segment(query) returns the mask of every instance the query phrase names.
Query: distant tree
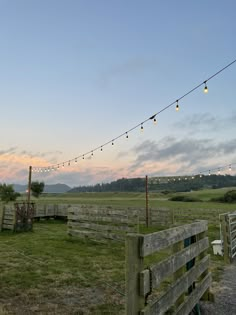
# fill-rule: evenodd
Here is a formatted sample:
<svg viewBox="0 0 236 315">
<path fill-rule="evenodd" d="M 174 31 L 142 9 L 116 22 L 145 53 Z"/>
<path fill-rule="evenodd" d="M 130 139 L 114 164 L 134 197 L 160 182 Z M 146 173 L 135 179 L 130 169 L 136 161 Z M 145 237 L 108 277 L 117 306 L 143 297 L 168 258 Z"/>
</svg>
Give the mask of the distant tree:
<svg viewBox="0 0 236 315">
<path fill-rule="evenodd" d="M 31 187 L 32 195 L 37 198 L 41 195 L 44 189 L 45 184 L 43 183 L 45 182 L 41 182 L 35 181 L 31 183 Z"/>
<path fill-rule="evenodd" d="M 20 196 L 20 194 L 14 191 L 14 189 L 12 185 L 8 185 L 4 183 L 5 184 L 0 184 L 0 196 L 1 200 L 5 202 L 14 201 Z"/>
</svg>

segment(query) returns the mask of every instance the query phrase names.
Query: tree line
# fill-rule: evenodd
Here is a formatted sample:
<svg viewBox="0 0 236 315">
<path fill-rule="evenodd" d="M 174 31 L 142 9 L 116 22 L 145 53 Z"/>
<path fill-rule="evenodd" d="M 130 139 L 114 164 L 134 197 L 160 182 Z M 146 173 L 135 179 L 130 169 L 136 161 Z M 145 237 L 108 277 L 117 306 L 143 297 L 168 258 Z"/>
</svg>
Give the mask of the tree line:
<svg viewBox="0 0 236 315">
<path fill-rule="evenodd" d="M 236 176 L 226 175 L 216 175 L 198 175 L 193 177 L 195 178 L 182 176 L 171 177 L 151 178 L 148 179 L 148 190 L 155 192 L 162 192 L 169 191 L 184 192 L 206 188 L 213 188 L 231 187 L 236 186 Z M 76 187 L 69 191 L 70 193 L 77 192 L 144 192 L 146 189 L 146 182 L 145 178 L 122 178 L 115 181 L 108 183 L 100 183 L 93 185 L 82 186 Z"/>
</svg>

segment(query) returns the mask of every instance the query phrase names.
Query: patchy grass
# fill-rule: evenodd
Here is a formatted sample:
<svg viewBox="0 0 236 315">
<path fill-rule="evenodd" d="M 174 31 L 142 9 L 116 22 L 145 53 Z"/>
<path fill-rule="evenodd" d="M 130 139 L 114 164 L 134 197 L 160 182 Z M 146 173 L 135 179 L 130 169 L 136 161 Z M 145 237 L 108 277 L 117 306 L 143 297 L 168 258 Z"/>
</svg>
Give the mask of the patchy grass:
<svg viewBox="0 0 236 315">
<path fill-rule="evenodd" d="M 71 240 L 66 233 L 66 225 L 60 222 L 48 221 L 42 221 L 35 224 L 33 232 L 18 234 L 4 232 L 0 234 L 0 306 L 11 314 L 20 314 L 16 311 L 21 309 L 21 314 L 64 314 L 124 314 L 124 304 L 125 282 L 124 269 L 124 244 L 111 242 L 104 244 L 89 241 Z"/>
</svg>

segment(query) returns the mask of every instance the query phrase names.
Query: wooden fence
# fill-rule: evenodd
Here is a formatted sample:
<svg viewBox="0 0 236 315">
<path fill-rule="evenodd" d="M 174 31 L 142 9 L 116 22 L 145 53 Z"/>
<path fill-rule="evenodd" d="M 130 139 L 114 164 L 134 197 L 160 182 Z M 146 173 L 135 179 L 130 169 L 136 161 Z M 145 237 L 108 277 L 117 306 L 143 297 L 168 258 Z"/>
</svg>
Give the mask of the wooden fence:
<svg viewBox="0 0 236 315">
<path fill-rule="evenodd" d="M 230 213 L 220 214 L 221 237 L 221 238 L 223 245 L 224 259 L 226 263 L 231 263 L 233 259 L 236 255 L 236 212 L 232 213 Z"/>
<path fill-rule="evenodd" d="M 106 207 L 87 205 L 78 205 L 68 208 L 68 234 L 71 236 L 76 236 L 82 238 L 88 238 L 96 240 L 108 239 L 117 240 L 124 240 L 127 232 L 136 232 L 139 226 L 138 221 L 138 211 L 134 212 L 126 209 L 114 209 L 111 207 Z"/>
<path fill-rule="evenodd" d="M 25 231 L 32 230 L 33 222 L 34 208 L 34 204 L 32 203 L 16 203 L 13 205 L 1 205 L 0 210 L 0 230 Z"/>
<path fill-rule="evenodd" d="M 199 221 L 191 224 L 173 228 L 146 235 L 128 234 L 126 240 L 126 315 L 146 315 L 163 314 L 168 311 L 176 315 L 188 315 L 202 297 L 206 297 L 211 283 L 211 276 L 208 271 L 209 261 L 209 255 L 207 255 L 207 250 L 209 246 L 208 237 L 206 236 L 207 228 L 207 221 Z M 158 252 L 167 248 L 172 248 L 172 253 L 163 260 L 156 262 Z M 172 279 L 171 285 L 164 289 L 165 285 L 165 281 L 170 278 Z M 145 268 L 145 260 L 152 258 L 152 264 Z"/>
<path fill-rule="evenodd" d="M 37 204 L 35 208 L 35 211 L 34 216 L 36 219 L 45 218 L 58 218 L 58 217 L 66 219 L 68 215 L 67 211 L 70 206 L 69 204 L 62 204 L 58 205 L 54 204 Z"/>
<path fill-rule="evenodd" d="M 1 229 L 4 230 L 10 230 L 14 231 L 16 222 L 16 212 L 14 206 L 10 205 L 5 205 L 3 206 L 2 207 L 2 217 L 1 221 L 2 221 Z"/>
<path fill-rule="evenodd" d="M 173 220 L 174 223 L 190 223 L 196 220 L 207 220 L 209 225 L 218 225 L 219 227 L 219 214 L 222 213 L 222 209 L 204 209 L 199 208 L 195 209 L 191 208 L 193 209 L 176 209 L 172 210 Z"/>
</svg>

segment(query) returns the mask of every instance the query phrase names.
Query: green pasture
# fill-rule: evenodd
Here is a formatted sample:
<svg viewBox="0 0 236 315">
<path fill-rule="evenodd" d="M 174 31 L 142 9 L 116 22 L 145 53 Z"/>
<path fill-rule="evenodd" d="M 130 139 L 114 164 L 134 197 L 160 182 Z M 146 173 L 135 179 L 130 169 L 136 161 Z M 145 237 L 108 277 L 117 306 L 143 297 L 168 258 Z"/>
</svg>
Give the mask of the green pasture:
<svg viewBox="0 0 236 315">
<path fill-rule="evenodd" d="M 125 247 L 123 242 L 109 241 L 105 243 L 99 243 L 91 241 L 82 241 L 68 236 L 66 223 L 52 220 L 44 220 L 34 223 L 33 232 L 15 234 L 7 231 L 0 233 L 0 314 L 111 314 L 124 314 L 125 292 Z M 172 202 L 167 199 L 175 194 L 149 193 L 149 206 L 154 208 L 191 210 L 193 216 L 209 218 L 219 213 L 236 211 L 236 204 L 212 203 L 210 199 L 224 194 L 228 189 L 205 190 L 188 193 L 204 201 L 198 202 Z M 90 204 L 145 208 L 146 202 L 144 193 L 81 193 L 71 194 L 67 193 L 59 195 L 54 194 L 44 195 L 38 199 L 31 198 L 37 203 L 50 204 Z M 224 265 L 223 258 L 219 256 L 214 256 L 210 246 L 209 251 L 211 255 L 211 264 L 210 268 L 213 274 L 213 281 L 219 281 Z M 219 224 L 210 224 L 208 232 L 210 242 L 219 238 Z M 149 233 L 169 227 L 153 227 L 147 228 L 140 226 L 140 233 Z M 155 259 L 163 259 L 168 253 L 164 251 L 156 255 Z M 153 261 L 147 261 L 147 265 Z"/>
</svg>

